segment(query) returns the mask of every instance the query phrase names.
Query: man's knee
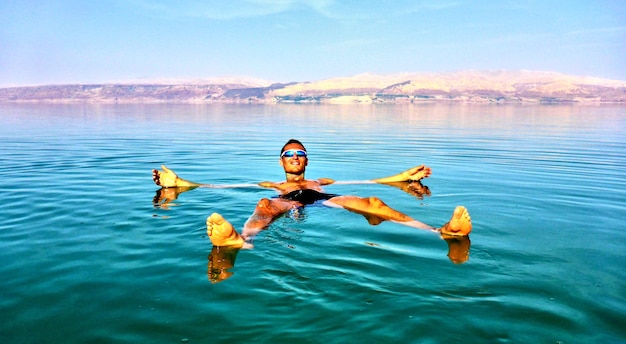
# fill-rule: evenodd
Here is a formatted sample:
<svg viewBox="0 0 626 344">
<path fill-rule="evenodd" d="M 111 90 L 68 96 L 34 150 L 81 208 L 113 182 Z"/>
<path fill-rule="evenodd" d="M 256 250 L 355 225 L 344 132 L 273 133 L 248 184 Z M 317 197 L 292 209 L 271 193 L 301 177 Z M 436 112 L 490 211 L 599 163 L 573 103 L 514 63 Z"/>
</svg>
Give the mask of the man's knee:
<svg viewBox="0 0 626 344">
<path fill-rule="evenodd" d="M 257 204 L 257 207 L 260 208 L 269 207 L 271 204 L 271 200 L 267 198 L 261 198 Z"/>
<path fill-rule="evenodd" d="M 386 205 L 380 198 L 373 196 L 368 198 L 368 201 L 371 206 L 378 207 L 386 206 Z"/>
</svg>

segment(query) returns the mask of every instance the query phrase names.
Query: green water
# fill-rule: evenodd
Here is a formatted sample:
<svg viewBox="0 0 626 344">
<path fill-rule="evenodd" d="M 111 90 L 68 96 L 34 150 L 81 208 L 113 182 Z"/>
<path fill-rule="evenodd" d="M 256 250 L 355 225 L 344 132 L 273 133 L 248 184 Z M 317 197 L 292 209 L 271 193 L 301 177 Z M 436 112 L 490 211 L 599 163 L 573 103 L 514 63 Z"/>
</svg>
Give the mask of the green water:
<svg viewBox="0 0 626 344">
<path fill-rule="evenodd" d="M 0 343 L 219 343 L 223 342 L 320 343 L 446 343 L 450 342 L 567 343 L 626 341 L 625 225 L 626 195 L 626 106 L 527 105 L 523 106 L 429 104 L 416 106 L 230 105 L 13 105 L 0 105 L 4 125 L 0 129 L 0 185 L 3 190 L 0 232 L 0 315 Z M 372 227 L 360 215 L 316 204 L 281 218 L 255 239 L 255 249 L 237 252 L 231 277 L 214 284 L 207 277 L 211 245 L 204 231 L 205 218 L 218 211 L 240 229 L 260 197 L 274 197 L 273 191 L 254 187 L 191 190 L 163 208 L 152 204 L 158 188 L 151 182 L 151 169 L 166 164 L 187 179 L 214 184 L 247 184 L 284 178 L 277 160 L 281 145 L 292 136 L 303 141 L 309 152 L 308 178 L 330 177 L 339 180 L 364 180 L 389 175 L 423 163 L 433 168 L 433 175 L 423 182 L 431 193 L 419 198 L 387 185 L 328 185 L 326 192 L 379 197 L 393 207 L 431 225 L 443 225 L 457 204 L 468 207 L 474 224 L 468 261 L 457 265 L 448 258 L 449 244 L 434 234 L 386 222 Z"/>
</svg>

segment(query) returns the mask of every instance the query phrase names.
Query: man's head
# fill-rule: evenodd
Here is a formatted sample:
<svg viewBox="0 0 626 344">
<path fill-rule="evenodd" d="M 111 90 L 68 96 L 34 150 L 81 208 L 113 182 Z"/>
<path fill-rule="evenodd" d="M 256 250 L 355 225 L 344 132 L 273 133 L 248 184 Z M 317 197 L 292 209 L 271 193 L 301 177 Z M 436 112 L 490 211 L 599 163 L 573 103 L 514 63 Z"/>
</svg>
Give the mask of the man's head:
<svg viewBox="0 0 626 344">
<path fill-rule="evenodd" d="M 300 148 L 297 148 L 306 152 L 306 148 L 304 146 L 299 140 L 295 139 L 291 138 L 293 139 L 290 139 L 285 143 L 280 152 L 282 156 L 282 153 L 289 148 L 287 147 L 294 144 L 299 145 Z"/>
<path fill-rule="evenodd" d="M 280 163 L 284 170 L 286 174 L 302 175 L 304 174 L 306 167 L 308 163 L 308 159 L 306 155 L 306 149 L 302 143 L 298 140 L 294 139 L 290 139 L 281 149 Z"/>
</svg>

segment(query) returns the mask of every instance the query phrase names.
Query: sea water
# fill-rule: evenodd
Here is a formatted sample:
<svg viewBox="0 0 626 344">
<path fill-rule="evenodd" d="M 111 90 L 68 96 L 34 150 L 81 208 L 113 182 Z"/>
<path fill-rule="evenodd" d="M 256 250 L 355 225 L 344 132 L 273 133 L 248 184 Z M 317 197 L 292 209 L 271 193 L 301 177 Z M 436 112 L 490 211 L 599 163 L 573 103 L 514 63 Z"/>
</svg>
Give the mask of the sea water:
<svg viewBox="0 0 626 344">
<path fill-rule="evenodd" d="M 180 343 L 260 342 L 283 343 L 427 343 L 474 342 L 551 343 L 620 342 L 626 341 L 626 226 L 624 220 L 626 213 L 626 107 L 614 105 L 482 105 L 454 104 L 372 105 L 140 105 L 68 105 L 2 104 L 0 110 L 3 125 L 0 129 L 0 184 L 3 194 L 0 215 L 0 321 L 1 343 Z M 301 139 L 310 154 L 306 177 L 358 181 L 391 175 L 420 164 L 430 165 L 434 173 L 413 193 L 388 185 L 342 183 L 325 187 L 328 193 L 379 197 L 392 207 L 434 227 L 447 222 L 456 204 L 468 207 L 474 227 L 468 241 L 443 241 L 437 234 L 386 222 L 373 226 L 361 215 L 317 204 L 286 214 L 257 236 L 252 250 L 213 250 L 205 231 L 205 217 L 216 211 L 240 229 L 260 198 L 276 196 L 274 191 L 254 186 L 258 182 L 285 179 L 277 159 L 282 146 L 289 138 Z M 185 179 L 236 188 L 197 188 L 164 202 L 151 179 L 151 170 L 165 164 Z M 469 256 L 459 260 L 454 251 L 469 249 Z"/>
</svg>

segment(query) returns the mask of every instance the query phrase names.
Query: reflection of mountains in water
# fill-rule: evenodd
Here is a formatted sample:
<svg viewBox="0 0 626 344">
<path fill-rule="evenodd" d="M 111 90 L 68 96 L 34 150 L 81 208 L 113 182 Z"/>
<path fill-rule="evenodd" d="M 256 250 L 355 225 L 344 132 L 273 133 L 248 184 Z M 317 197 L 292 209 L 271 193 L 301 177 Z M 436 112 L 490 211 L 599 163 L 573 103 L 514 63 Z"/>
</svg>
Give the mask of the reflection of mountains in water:
<svg viewBox="0 0 626 344">
<path fill-rule="evenodd" d="M 581 77 L 549 72 L 518 71 L 520 72 L 466 72 L 451 73 L 411 73 L 388 75 L 363 74 L 350 77 L 328 79 L 314 82 L 272 83 L 250 79 L 233 79 L 187 82 L 182 81 L 170 82 L 75 85 L 56 85 L 0 88 L 0 101 L 89 102 L 174 102 L 197 103 L 213 102 L 236 103 L 289 103 L 413 103 L 429 101 L 490 102 L 626 102 L 626 82 L 589 77 Z"/>
</svg>

